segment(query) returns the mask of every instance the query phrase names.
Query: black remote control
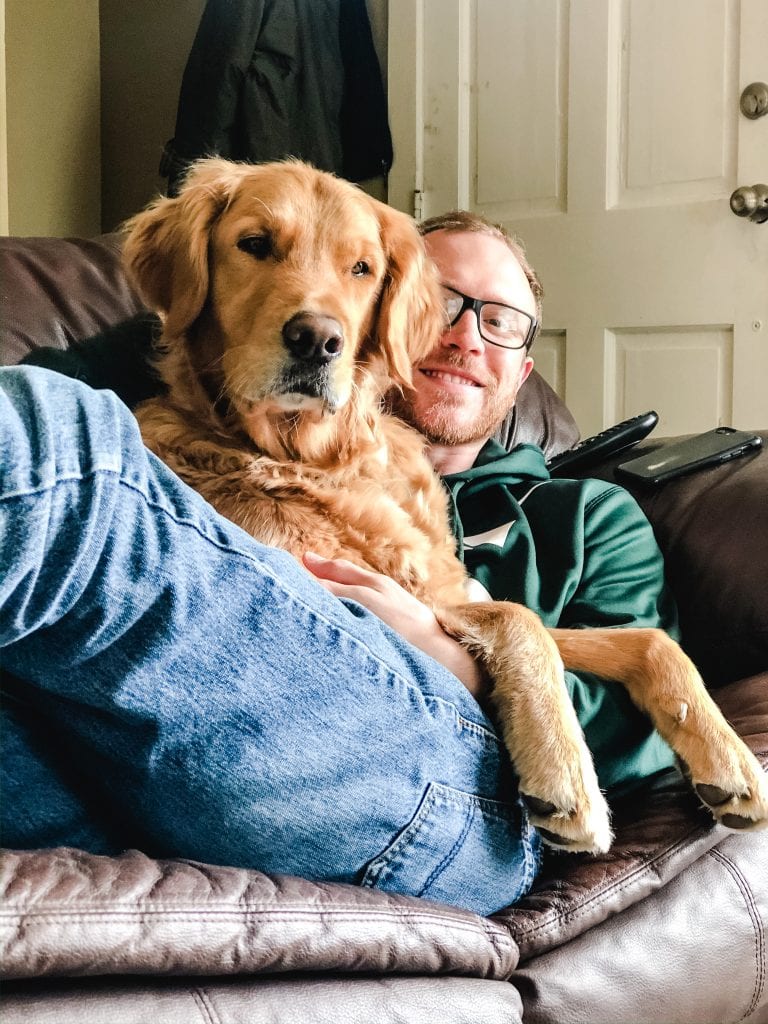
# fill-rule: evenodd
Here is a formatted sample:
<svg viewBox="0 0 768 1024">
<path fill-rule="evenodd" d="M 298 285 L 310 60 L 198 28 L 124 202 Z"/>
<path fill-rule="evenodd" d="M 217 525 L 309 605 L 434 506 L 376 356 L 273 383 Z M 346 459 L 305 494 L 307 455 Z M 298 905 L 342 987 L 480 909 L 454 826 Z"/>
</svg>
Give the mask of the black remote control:
<svg viewBox="0 0 768 1024">
<path fill-rule="evenodd" d="M 553 457 L 546 462 L 552 477 L 567 477 L 575 470 L 582 471 L 600 462 L 607 457 L 614 455 L 644 439 L 654 428 L 659 420 L 656 411 L 650 411 L 628 419 L 580 442 L 572 448 Z"/>
</svg>

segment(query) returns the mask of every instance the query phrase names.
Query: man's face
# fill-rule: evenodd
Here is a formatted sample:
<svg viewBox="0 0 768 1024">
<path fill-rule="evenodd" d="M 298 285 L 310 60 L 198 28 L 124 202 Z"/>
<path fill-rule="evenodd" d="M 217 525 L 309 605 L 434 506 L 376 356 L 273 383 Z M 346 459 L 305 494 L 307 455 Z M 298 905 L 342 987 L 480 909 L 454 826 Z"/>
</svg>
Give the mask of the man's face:
<svg viewBox="0 0 768 1024">
<path fill-rule="evenodd" d="M 513 405 L 519 389 L 534 365 L 525 349 L 511 350 L 484 341 L 479 332 L 477 318 L 473 310 L 467 308 L 457 322 L 445 332 L 433 352 L 414 368 L 414 389 L 397 402 L 395 411 L 419 430 L 434 444 L 456 446 L 487 439 L 493 434 Z M 525 275 L 515 257 L 502 240 L 482 233 L 439 230 L 425 236 L 426 251 L 438 267 L 442 283 L 469 296 L 513 306 L 536 317 L 536 302 Z"/>
</svg>

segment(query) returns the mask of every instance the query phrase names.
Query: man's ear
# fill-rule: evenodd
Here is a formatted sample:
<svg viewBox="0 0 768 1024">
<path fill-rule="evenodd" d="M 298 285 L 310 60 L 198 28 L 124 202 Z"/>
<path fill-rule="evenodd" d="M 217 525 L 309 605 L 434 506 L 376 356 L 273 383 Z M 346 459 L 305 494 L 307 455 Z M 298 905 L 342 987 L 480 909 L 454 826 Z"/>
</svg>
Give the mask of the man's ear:
<svg viewBox="0 0 768 1024">
<path fill-rule="evenodd" d="M 523 385 L 528 378 L 534 367 L 534 359 L 527 353 L 521 369 L 520 379 L 518 388 Z"/>
<path fill-rule="evenodd" d="M 379 355 L 392 382 L 401 387 L 412 383 L 412 367 L 434 348 L 445 326 L 436 270 L 426 256 L 423 242 L 414 222 L 410 217 L 371 198 L 380 226 L 380 236 L 386 260 L 386 270 L 374 332 L 374 347 L 372 355 Z"/>
<path fill-rule="evenodd" d="M 123 251 L 125 267 L 145 303 L 163 317 L 166 336 L 181 335 L 200 314 L 207 296 L 209 283 L 208 246 L 212 226 L 229 201 L 242 173 L 242 169 L 224 160 L 206 159 L 193 164 L 178 197 L 161 198 L 126 223 L 127 236 Z"/>
</svg>

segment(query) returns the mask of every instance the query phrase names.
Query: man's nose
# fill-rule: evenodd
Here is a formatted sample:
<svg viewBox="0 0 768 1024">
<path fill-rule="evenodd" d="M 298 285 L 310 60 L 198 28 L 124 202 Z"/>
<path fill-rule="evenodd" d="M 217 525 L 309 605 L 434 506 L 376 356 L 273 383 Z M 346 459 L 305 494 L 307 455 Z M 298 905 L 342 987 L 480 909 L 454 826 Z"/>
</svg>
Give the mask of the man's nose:
<svg viewBox="0 0 768 1024">
<path fill-rule="evenodd" d="M 454 347 L 469 352 L 482 352 L 485 344 L 480 334 L 477 316 L 473 309 L 467 308 L 456 322 L 443 334 L 442 343 L 445 347 Z"/>
</svg>

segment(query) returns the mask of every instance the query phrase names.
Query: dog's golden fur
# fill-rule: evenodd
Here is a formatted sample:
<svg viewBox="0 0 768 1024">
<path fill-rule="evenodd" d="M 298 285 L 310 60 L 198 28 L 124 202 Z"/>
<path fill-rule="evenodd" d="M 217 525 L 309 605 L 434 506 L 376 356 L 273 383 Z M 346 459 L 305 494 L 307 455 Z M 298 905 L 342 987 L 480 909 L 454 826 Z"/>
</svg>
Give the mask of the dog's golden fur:
<svg viewBox="0 0 768 1024">
<path fill-rule="evenodd" d="M 481 658 L 493 682 L 492 702 L 533 814 L 550 842 L 577 850 L 605 850 L 611 841 L 608 811 L 562 678 L 562 664 L 622 681 L 676 751 L 716 816 L 737 828 L 768 825 L 768 794 L 759 765 L 721 716 L 688 659 L 664 634 L 653 630 L 547 630 L 529 610 L 505 602 L 466 604 L 464 569 L 455 557 L 443 490 L 424 455 L 421 436 L 382 411 L 382 396 L 393 386 L 408 386 L 412 367 L 432 349 L 442 327 L 435 281 L 413 222 L 345 182 L 296 162 L 251 166 L 206 159 L 195 166 L 178 198 L 160 200 L 131 221 L 125 251 L 127 265 L 144 298 L 163 318 L 159 365 L 169 395 L 144 403 L 138 413 L 145 442 L 222 513 L 262 541 L 301 555 L 308 549 L 348 559 L 394 578 L 435 610 L 443 626 Z"/>
</svg>

